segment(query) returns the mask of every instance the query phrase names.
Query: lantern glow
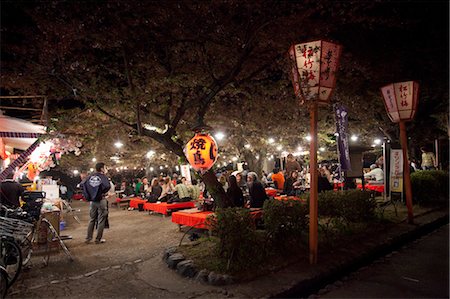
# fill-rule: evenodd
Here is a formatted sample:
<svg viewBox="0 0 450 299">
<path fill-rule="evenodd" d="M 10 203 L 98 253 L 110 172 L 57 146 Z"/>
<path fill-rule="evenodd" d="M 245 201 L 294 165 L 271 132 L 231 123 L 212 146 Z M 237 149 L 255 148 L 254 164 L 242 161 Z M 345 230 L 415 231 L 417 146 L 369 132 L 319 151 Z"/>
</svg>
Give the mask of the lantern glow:
<svg viewBox="0 0 450 299">
<path fill-rule="evenodd" d="M 381 88 L 382 95 L 384 100 L 385 107 L 389 117 L 393 122 L 397 123 L 401 121 L 409 121 L 413 119 L 417 110 L 419 85 L 416 81 L 407 81 L 405 82 L 393 83 L 385 86 Z"/>
<path fill-rule="evenodd" d="M 342 47 L 337 44 L 319 40 L 311 42 L 293 45 L 289 49 L 289 55 L 292 65 L 291 71 L 292 81 L 294 88 L 295 95 L 299 98 L 302 104 L 306 102 L 328 103 L 336 82 L 335 74 L 337 70 Z"/>
<path fill-rule="evenodd" d="M 184 150 L 188 161 L 194 170 L 198 171 L 205 172 L 211 168 L 215 163 L 218 157 L 218 151 L 217 144 L 213 137 L 208 134 L 202 133 L 197 133 L 186 145 Z"/>
</svg>

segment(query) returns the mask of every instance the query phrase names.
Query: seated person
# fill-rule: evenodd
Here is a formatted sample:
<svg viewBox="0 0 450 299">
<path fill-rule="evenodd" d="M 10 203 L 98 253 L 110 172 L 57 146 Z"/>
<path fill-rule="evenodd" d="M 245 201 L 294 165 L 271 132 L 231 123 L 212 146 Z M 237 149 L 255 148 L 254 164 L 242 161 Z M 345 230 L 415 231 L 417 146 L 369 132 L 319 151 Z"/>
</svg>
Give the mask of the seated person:
<svg viewBox="0 0 450 299">
<path fill-rule="evenodd" d="M 161 185 L 163 184 L 164 180 L 158 180 L 158 178 L 153 178 L 151 184 L 150 191 L 147 197 L 149 202 L 156 202 L 161 195 L 162 191 L 162 189 Z"/>
<path fill-rule="evenodd" d="M 384 174 L 383 170 L 376 165 L 377 164 L 372 164 L 370 167 L 371 170 L 368 172 L 364 174 L 364 178 L 370 182 L 379 183 L 377 184 L 383 183 L 384 179 Z"/>
<path fill-rule="evenodd" d="M 121 190 L 125 196 L 129 196 L 134 194 L 134 192 L 133 187 L 129 185 L 127 181 L 122 181 L 121 186 L 120 192 Z"/>
<path fill-rule="evenodd" d="M 298 172 L 296 171 L 292 171 L 290 177 L 285 181 L 284 188 L 284 193 L 289 196 L 295 196 L 296 194 L 296 192 L 295 188 L 298 178 Z"/>
<path fill-rule="evenodd" d="M 191 201 L 192 199 L 190 195 L 189 189 L 187 185 L 184 183 L 186 180 L 184 177 L 180 180 L 178 180 L 176 185 L 175 186 L 175 191 L 178 195 L 179 200 L 180 202 L 184 202 Z"/>
<path fill-rule="evenodd" d="M 273 170 L 272 181 L 274 182 L 275 188 L 281 191 L 284 187 L 285 179 L 283 175 L 279 169 L 280 168 L 276 168 Z"/>
<path fill-rule="evenodd" d="M 318 191 L 319 193 L 324 191 L 333 190 L 333 186 L 328 180 L 326 172 L 321 168 L 319 171 L 318 182 Z"/>
<path fill-rule="evenodd" d="M 231 200 L 233 203 L 235 207 L 244 207 L 245 201 L 244 202 L 244 197 L 242 191 L 239 187 L 237 183 L 236 176 L 232 175 L 228 178 L 229 182 L 229 186 L 226 192 L 228 196 Z"/>
<path fill-rule="evenodd" d="M 4 181 L 0 183 L 0 203 L 10 208 L 14 209 L 20 207 L 20 203 L 19 198 L 23 195 L 24 189 L 17 181 L 13 180 L 14 173 L 10 173 Z"/>
<path fill-rule="evenodd" d="M 250 208 L 262 208 L 264 203 L 264 201 L 268 199 L 268 197 L 262 184 L 258 180 L 257 174 L 254 172 L 249 172 L 247 178 L 247 182 L 249 187 L 250 203 Z"/>
<path fill-rule="evenodd" d="M 201 193 L 200 188 L 196 179 L 193 179 L 191 183 L 193 183 L 192 184 L 188 186 L 191 199 L 195 201 L 198 201 Z"/>
</svg>

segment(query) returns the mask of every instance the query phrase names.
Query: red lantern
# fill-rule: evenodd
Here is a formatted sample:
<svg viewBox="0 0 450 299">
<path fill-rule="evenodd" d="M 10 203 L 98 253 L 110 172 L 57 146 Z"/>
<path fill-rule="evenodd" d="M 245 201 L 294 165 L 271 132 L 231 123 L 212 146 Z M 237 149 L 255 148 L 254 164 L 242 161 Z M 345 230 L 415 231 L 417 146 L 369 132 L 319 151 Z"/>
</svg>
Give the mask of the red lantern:
<svg viewBox="0 0 450 299">
<path fill-rule="evenodd" d="M 8 155 L 6 154 L 5 145 L 5 144 L 2 138 L 0 138 L 0 157 L 2 160 L 6 160 L 8 157 Z"/>
<path fill-rule="evenodd" d="M 184 151 L 190 165 L 197 171 L 205 172 L 211 168 L 215 163 L 217 159 L 218 155 L 218 149 L 217 144 L 213 137 L 208 134 L 202 133 L 197 133 L 186 145 Z"/>
<path fill-rule="evenodd" d="M 381 88 L 381 90 L 384 100 L 385 107 L 389 117 L 393 122 L 397 123 L 401 121 L 409 121 L 413 119 L 415 115 L 417 109 L 418 101 L 418 96 L 419 84 L 414 81 L 407 81 L 405 82 L 393 83 L 388 85 Z"/>
<path fill-rule="evenodd" d="M 321 103 L 328 103 L 336 82 L 335 74 L 337 70 L 342 47 L 336 44 L 320 40 L 301 44 L 292 45 L 289 50 L 289 54 L 292 64 L 292 80 L 296 97 L 300 98 L 301 104 L 310 101 Z"/>
</svg>

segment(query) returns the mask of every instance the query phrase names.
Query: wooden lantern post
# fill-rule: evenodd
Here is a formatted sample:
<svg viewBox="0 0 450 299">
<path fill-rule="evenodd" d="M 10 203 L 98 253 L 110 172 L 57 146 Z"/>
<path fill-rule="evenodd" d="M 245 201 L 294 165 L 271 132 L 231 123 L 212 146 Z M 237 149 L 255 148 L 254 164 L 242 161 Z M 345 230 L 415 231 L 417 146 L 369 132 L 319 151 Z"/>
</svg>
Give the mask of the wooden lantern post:
<svg viewBox="0 0 450 299">
<path fill-rule="evenodd" d="M 416 81 L 407 81 L 406 82 L 392 83 L 381 88 L 382 95 L 384 100 L 385 107 L 389 117 L 394 123 L 399 123 L 400 131 L 400 138 L 403 155 L 403 179 L 405 188 L 406 202 L 408 213 L 408 223 L 412 224 L 414 218 L 412 200 L 412 191 L 408 153 L 408 146 L 405 122 L 410 121 L 414 118 L 417 110 L 419 85 Z"/>
<path fill-rule="evenodd" d="M 317 264 L 318 248 L 318 178 L 317 155 L 318 142 L 317 137 L 318 104 L 328 104 L 335 86 L 336 80 L 335 74 L 337 70 L 341 51 L 341 46 L 336 44 L 320 40 L 301 44 L 292 45 L 289 50 L 289 56 L 292 63 L 291 72 L 295 95 L 300 100 L 300 104 L 307 104 L 310 111 L 310 134 L 311 138 L 310 145 L 310 195 L 309 232 L 310 264 Z"/>
</svg>

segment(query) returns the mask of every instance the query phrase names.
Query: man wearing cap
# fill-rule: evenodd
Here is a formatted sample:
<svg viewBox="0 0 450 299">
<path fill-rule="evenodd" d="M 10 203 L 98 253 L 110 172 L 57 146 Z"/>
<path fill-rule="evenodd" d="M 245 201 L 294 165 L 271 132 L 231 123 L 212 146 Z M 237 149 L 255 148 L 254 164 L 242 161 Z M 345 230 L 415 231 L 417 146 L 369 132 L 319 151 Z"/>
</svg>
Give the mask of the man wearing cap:
<svg viewBox="0 0 450 299">
<path fill-rule="evenodd" d="M 372 164 L 370 167 L 371 170 L 368 173 L 364 174 L 364 178 L 368 179 L 372 178 L 373 179 L 377 182 L 383 182 L 384 178 L 384 173 L 382 169 L 378 168 L 379 167 L 375 164 Z"/>
</svg>

